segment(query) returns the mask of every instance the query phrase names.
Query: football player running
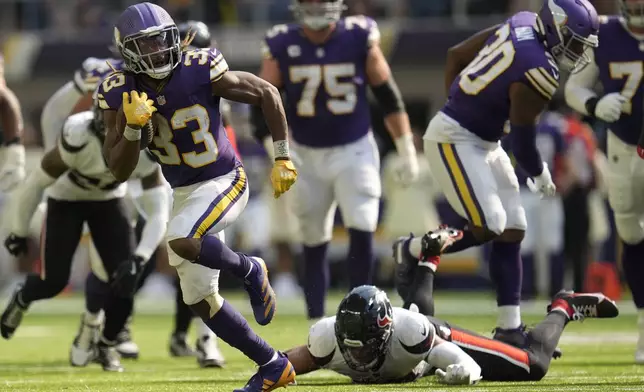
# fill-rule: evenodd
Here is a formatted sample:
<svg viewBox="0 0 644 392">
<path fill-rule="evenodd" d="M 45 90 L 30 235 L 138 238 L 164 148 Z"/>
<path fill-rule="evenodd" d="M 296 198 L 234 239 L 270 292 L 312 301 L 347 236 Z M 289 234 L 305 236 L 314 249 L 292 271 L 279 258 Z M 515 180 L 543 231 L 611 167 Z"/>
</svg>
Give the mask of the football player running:
<svg viewBox="0 0 644 392">
<path fill-rule="evenodd" d="M 558 87 L 559 67 L 576 72 L 588 62 L 587 50 L 598 45 L 597 33 L 600 24 L 594 8 L 587 0 L 545 0 L 539 13 L 519 12 L 502 24 L 483 31 L 449 50 L 445 83 L 449 98 L 446 104 L 431 121 L 425 134 L 425 155 L 429 161 L 432 173 L 454 210 L 468 221 L 460 240 L 444 251 L 450 253 L 492 241 L 490 275 L 497 288 L 498 320 L 494 338 L 521 347 L 525 346 L 525 332 L 520 316 L 521 272 L 520 245 L 526 229 L 526 215 L 521 203 L 518 180 L 508 156 L 498 142 L 504 135 L 504 124 L 509 121 L 511 149 L 518 163 L 530 177 L 528 184 L 533 191 L 550 196 L 556 191 L 548 166 L 542 160 L 535 143 L 536 121 Z M 423 238 L 403 238 L 394 245 L 397 262 L 424 269 L 430 286 L 440 258 L 424 259 Z M 408 294 L 421 296 L 428 291 L 424 288 Z M 422 302 L 416 298 L 407 298 L 407 303 Z"/>
<path fill-rule="evenodd" d="M 350 287 L 371 283 L 373 268 L 373 234 L 377 225 L 381 192 L 379 154 L 371 129 L 367 87 L 370 86 L 385 115 L 385 123 L 403 160 L 399 172 L 402 183 L 414 181 L 418 174 L 418 164 L 409 121 L 400 93 L 379 45 L 380 33 L 375 21 L 365 16 L 340 17 L 345 8 L 343 0 L 293 0 L 291 7 L 298 23 L 277 25 L 266 34 L 263 51 L 264 58 L 259 76 L 284 91 L 288 105 L 287 114 L 292 133 L 294 157 L 300 176 L 299 184 L 294 188 L 294 210 L 298 220 L 304 245 L 305 273 L 304 287 L 309 319 L 324 317 L 324 304 L 329 276 L 326 255 L 331 238 L 335 212 L 338 205 L 349 233 L 348 274 Z"/>
<path fill-rule="evenodd" d="M 528 332 L 529 344 L 523 349 L 481 336 L 441 320 L 402 308 L 393 307 L 384 292 L 373 286 L 362 286 L 352 290 L 340 303 L 336 316 L 324 318 L 309 328 L 308 344 L 289 349 L 286 354 L 299 375 L 321 369 L 328 369 L 349 377 L 353 382 L 373 384 L 410 382 L 435 373 L 440 383 L 456 385 L 467 385 L 475 383 L 481 379 L 492 381 L 539 381 L 547 374 L 553 352 L 568 322 L 590 318 L 612 318 L 618 316 L 618 309 L 615 303 L 600 293 L 592 294 L 577 294 L 563 291 L 554 297 L 544 320 Z"/>
<path fill-rule="evenodd" d="M 141 270 L 163 238 L 169 214 L 169 198 L 163 182 L 159 165 L 145 151 L 132 174 L 132 178 L 140 178 L 144 188 L 141 206 L 149 218 L 138 246 L 134 247 L 134 234 L 123 202 L 128 185 L 115 179 L 103 159 L 95 159 L 101 154 L 105 131 L 101 110 L 76 113 L 66 121 L 57 147 L 47 152 L 42 159 L 41 164 L 17 190 L 11 204 L 10 233 L 4 244 L 11 253 L 17 256 L 27 251 L 27 234 L 32 217 L 47 187 L 47 211 L 41 241 L 41 253 L 42 273 L 29 275 L 24 285 L 16 290 L 1 318 L 0 331 L 5 339 L 11 338 L 32 302 L 57 296 L 68 283 L 72 260 L 81 237 L 84 224 L 90 226 L 94 243 L 103 263 L 100 267 L 103 284 L 108 287 L 101 296 L 87 295 L 86 311 L 81 320 L 81 330 L 72 347 L 70 358 L 72 365 L 85 366 L 95 355 L 106 371 L 123 371 L 115 348 L 116 337 L 130 314 L 133 304 L 133 296 Z M 96 346 L 88 339 L 91 331 L 96 336 L 102 323 L 101 309 L 105 311 L 105 322 L 101 337 Z"/>
<path fill-rule="evenodd" d="M 641 278 L 644 274 L 644 264 L 641 259 L 644 252 L 644 228 L 641 223 L 644 216 L 644 166 L 636 156 L 644 157 L 644 142 L 642 129 L 644 122 L 644 94 L 642 84 L 644 53 L 641 48 L 644 37 L 644 0 L 625 0 L 621 2 L 622 16 L 602 16 L 599 37 L 602 44 L 589 53 L 590 64 L 569 78 L 565 88 L 565 95 L 568 105 L 580 113 L 594 117 L 609 124 L 607 145 L 608 165 L 607 185 L 610 205 L 614 212 L 617 231 L 623 245 L 622 264 L 625 276 L 639 314 L 638 323 L 639 334 L 634 361 L 644 365 L 644 289 Z M 598 96 L 594 89 L 598 81 L 603 85 L 603 96 Z"/>
<path fill-rule="evenodd" d="M 15 94 L 6 84 L 4 77 L 4 59 L 0 53 L 0 130 L 2 133 L 2 141 L 4 160 L 2 167 L 0 167 L 0 191 L 9 191 L 13 189 L 25 179 L 25 150 L 21 140 L 23 129 L 23 118 L 19 101 Z"/>
<path fill-rule="evenodd" d="M 264 325 L 269 324 L 275 313 L 275 295 L 269 283 L 265 264 L 262 259 L 235 252 L 226 246 L 221 237 L 223 229 L 237 218 L 247 202 L 248 187 L 244 170 L 225 135 L 219 112 L 220 98 L 261 106 L 274 139 L 275 161 L 271 175 L 275 198 L 289 190 L 298 175 L 289 158 L 286 119 L 278 90 L 269 83 L 248 73 L 230 71 L 222 54 L 217 49 L 205 49 L 183 52 L 176 23 L 164 9 L 151 3 L 139 3 L 129 7 L 119 16 L 114 29 L 114 42 L 124 60 L 124 71 L 112 74 L 98 88 L 99 105 L 104 111 L 107 133 L 103 151 L 109 167 L 117 179 L 125 180 L 131 175 L 139 158 L 139 150 L 148 145 L 149 136 L 153 136 L 149 147 L 160 163 L 165 177 L 172 187 L 174 201 L 167 234 L 170 250 L 170 262 L 178 271 L 184 300 L 221 339 L 242 352 L 260 366 L 242 391 L 269 391 L 294 382 L 296 374 L 287 358 L 254 333 L 246 321 L 218 292 L 219 270 L 226 270 L 244 281 L 257 323 Z M 142 127 L 152 120 L 155 124 L 155 135 L 148 135 Z M 124 116 L 116 116 L 121 109 Z"/>
<path fill-rule="evenodd" d="M 200 318 L 197 324 L 197 339 L 194 351 L 187 342 L 187 333 L 194 314 L 184 302 L 177 275 L 174 281 L 176 289 L 174 327 L 169 346 L 170 355 L 175 357 L 196 356 L 198 364 L 202 367 L 223 367 L 224 359 L 218 347 L 215 335 Z M 210 33 L 207 27 L 203 22 L 189 21 L 179 24 L 178 28 L 181 40 L 187 46 L 185 50 L 191 50 L 210 47 L 211 39 Z M 116 348 L 122 358 L 139 358 L 139 347 L 132 339 L 129 325 L 132 317 L 129 317 L 126 324 L 118 335 Z M 128 182 L 128 192 L 139 212 L 139 221 L 137 225 L 137 236 L 141 236 L 141 230 L 146 227 L 145 223 L 147 215 L 141 205 L 141 188 L 140 180 L 131 178 Z M 86 297 L 104 295 L 109 288 L 104 284 L 104 280 L 96 274 L 90 274 L 86 286 Z M 167 251 L 165 246 L 161 246 L 153 254 L 149 262 L 143 270 L 137 290 L 144 284 L 147 278 L 155 269 L 156 260 L 160 257 L 166 257 Z M 98 266 L 102 264 L 94 246 L 90 246 L 90 260 L 93 264 Z"/>
</svg>

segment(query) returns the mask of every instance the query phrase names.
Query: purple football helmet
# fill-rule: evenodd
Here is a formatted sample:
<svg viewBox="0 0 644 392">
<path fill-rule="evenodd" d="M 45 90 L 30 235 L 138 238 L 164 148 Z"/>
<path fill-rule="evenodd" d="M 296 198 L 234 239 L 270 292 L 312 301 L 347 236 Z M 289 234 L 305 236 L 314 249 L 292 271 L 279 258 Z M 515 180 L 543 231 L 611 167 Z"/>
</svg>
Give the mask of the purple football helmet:
<svg viewBox="0 0 644 392">
<path fill-rule="evenodd" d="M 629 26 L 640 28 L 644 28 L 644 0 L 620 0 L 620 5 L 622 12 L 622 14 L 626 20 Z"/>
<path fill-rule="evenodd" d="M 181 44 L 179 32 L 177 26 L 169 14 L 161 7 L 148 2 L 131 5 L 119 16 L 114 29 L 114 44 L 124 60 L 125 67 L 130 71 L 136 73 L 143 73 L 155 79 L 165 79 L 181 61 Z"/>
<path fill-rule="evenodd" d="M 292 4 L 289 8 L 294 14 L 296 20 L 312 30 L 322 30 L 326 28 L 340 20 L 342 13 L 346 8 L 344 4 L 344 0 L 292 0 Z"/>
<path fill-rule="evenodd" d="M 590 60 L 588 50 L 598 46 L 599 19 L 595 8 L 586 0 L 545 0 L 542 8 L 538 14 L 538 27 L 544 37 L 546 45 L 561 67 L 572 72 L 576 72 L 582 69 Z"/>
</svg>

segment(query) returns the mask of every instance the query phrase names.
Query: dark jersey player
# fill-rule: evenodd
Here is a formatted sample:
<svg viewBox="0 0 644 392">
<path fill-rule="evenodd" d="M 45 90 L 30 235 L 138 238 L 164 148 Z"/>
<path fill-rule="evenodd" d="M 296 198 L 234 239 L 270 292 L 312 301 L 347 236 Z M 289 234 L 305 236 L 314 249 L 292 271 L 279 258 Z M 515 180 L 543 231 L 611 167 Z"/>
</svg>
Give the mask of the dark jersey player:
<svg viewBox="0 0 644 392">
<path fill-rule="evenodd" d="M 129 7 L 119 16 L 114 29 L 114 42 L 124 60 L 124 71 L 113 74 L 102 83 L 97 92 L 100 107 L 104 110 L 107 132 L 103 151 L 109 167 L 117 179 L 127 180 L 137 161 L 140 148 L 145 147 L 148 137 L 142 138 L 141 127 L 152 120 L 157 131 L 148 147 L 161 165 L 165 177 L 173 189 L 173 209 L 167 232 L 171 264 L 176 268 L 180 278 L 184 300 L 222 340 L 241 351 L 259 366 L 258 372 L 242 390 L 261 391 L 264 384 L 271 390 L 294 382 L 295 374 L 287 358 L 276 351 L 253 332 L 247 322 L 218 293 L 218 270 L 226 270 L 243 280 L 257 321 L 261 325 L 269 324 L 275 312 L 275 296 L 268 282 L 266 266 L 262 259 L 234 252 L 223 243 L 223 229 L 241 213 L 248 199 L 248 186 L 245 173 L 225 135 L 219 111 L 220 98 L 261 106 L 273 136 L 276 156 L 271 176 L 275 198 L 287 191 L 295 181 L 297 174 L 289 158 L 286 119 L 278 91 L 268 83 L 248 73 L 230 71 L 222 54 L 216 49 L 183 51 L 177 26 L 164 9 L 151 3 L 140 3 Z M 121 108 L 127 124 L 117 123 L 117 112 Z"/>
<path fill-rule="evenodd" d="M 591 63 L 580 72 L 571 76 L 566 85 L 565 93 L 567 104 L 582 114 L 594 117 L 607 123 L 609 128 L 607 144 L 607 155 L 612 158 L 608 161 L 608 192 L 610 205 L 614 212 L 616 228 L 623 245 L 622 260 L 625 276 L 639 314 L 639 336 L 635 356 L 636 363 L 644 364 L 644 288 L 641 278 L 644 274 L 644 264 L 640 261 L 644 250 L 644 227 L 640 224 L 644 214 L 644 165 L 632 163 L 637 154 L 644 159 L 644 87 L 641 82 L 644 75 L 644 1 L 637 0 L 620 1 L 622 8 L 622 16 L 602 16 L 599 36 L 601 45 L 590 52 Z M 603 87 L 603 95 L 598 96 L 594 88 L 599 81 Z"/>
<path fill-rule="evenodd" d="M 467 385 L 475 383 L 481 379 L 491 381 L 539 381 L 547 374 L 553 352 L 565 327 L 570 321 L 588 318 L 613 318 L 619 314 L 616 304 L 602 294 L 577 294 L 561 291 L 548 307 L 547 317 L 528 333 L 530 344 L 523 349 L 481 336 L 441 320 L 402 308 L 392 307 L 385 293 L 373 286 L 361 286 L 351 291 L 340 303 L 336 316 L 322 319 L 310 328 L 308 344 L 289 349 L 286 353 L 299 375 L 320 369 L 328 369 L 349 377 L 353 382 L 370 384 L 410 382 L 435 373 L 440 383 L 455 385 Z"/>
<path fill-rule="evenodd" d="M 510 159 L 498 142 L 504 135 L 505 124 L 509 121 L 510 140 L 516 161 L 531 176 L 528 184 L 534 192 L 552 196 L 556 189 L 547 166 L 542 160 L 535 143 L 536 121 L 558 88 L 559 68 L 576 71 L 588 63 L 588 49 L 598 45 L 599 22 L 594 7 L 586 0 L 546 0 L 539 13 L 519 12 L 500 25 L 481 32 L 449 50 L 446 70 L 445 85 L 448 95 L 448 101 L 430 123 L 425 134 L 425 153 L 435 178 L 451 205 L 468 224 L 461 239 L 445 251 L 450 253 L 491 241 L 490 275 L 497 288 L 498 321 L 495 338 L 521 345 L 525 336 L 520 314 L 521 272 L 520 245 L 526 229 L 525 212 L 521 204 L 518 181 Z M 439 259 L 417 261 L 424 254 L 421 238 L 403 238 L 395 244 L 400 265 L 420 266 L 427 278 L 427 285 L 431 284 Z M 426 288 L 408 294 L 422 296 Z M 423 303 L 422 299 L 411 298 L 413 302 Z"/>
<path fill-rule="evenodd" d="M 408 117 L 399 91 L 380 47 L 380 32 L 375 20 L 361 15 L 342 18 L 344 0 L 296 0 L 291 3 L 297 23 L 275 25 L 266 35 L 260 76 L 284 91 L 287 103 L 287 114 L 292 136 L 294 157 L 300 175 L 299 184 L 294 190 L 293 207 L 304 244 L 305 272 L 305 292 L 309 319 L 323 317 L 328 275 L 326 253 L 332 234 L 334 212 L 338 206 L 349 234 L 348 277 L 350 288 L 371 282 L 373 266 L 373 236 L 378 222 L 381 188 L 378 150 L 371 131 L 371 118 L 367 93 L 369 87 L 382 108 L 386 125 L 402 158 L 398 173 L 403 184 L 413 181 L 418 177 L 418 164 Z"/>
</svg>

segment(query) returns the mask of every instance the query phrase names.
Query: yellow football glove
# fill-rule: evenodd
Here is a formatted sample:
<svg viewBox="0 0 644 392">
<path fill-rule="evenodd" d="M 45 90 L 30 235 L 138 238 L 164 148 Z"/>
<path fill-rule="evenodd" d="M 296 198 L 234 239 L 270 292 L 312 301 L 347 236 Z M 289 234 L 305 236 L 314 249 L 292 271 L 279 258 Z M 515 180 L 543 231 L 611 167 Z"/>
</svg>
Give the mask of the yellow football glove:
<svg viewBox="0 0 644 392">
<path fill-rule="evenodd" d="M 132 90 L 130 93 L 124 92 L 122 96 L 123 102 L 122 101 L 123 111 L 126 118 L 126 123 L 130 125 L 134 125 L 142 127 L 149 121 L 153 113 L 157 110 L 154 105 L 154 101 L 149 99 L 146 93 L 144 92 L 139 95 L 138 91 Z"/>
<path fill-rule="evenodd" d="M 272 170 L 270 178 L 274 192 L 274 197 L 279 198 L 284 193 L 290 189 L 290 188 L 295 182 L 297 178 L 297 172 L 291 160 L 280 159 L 275 161 Z"/>
</svg>

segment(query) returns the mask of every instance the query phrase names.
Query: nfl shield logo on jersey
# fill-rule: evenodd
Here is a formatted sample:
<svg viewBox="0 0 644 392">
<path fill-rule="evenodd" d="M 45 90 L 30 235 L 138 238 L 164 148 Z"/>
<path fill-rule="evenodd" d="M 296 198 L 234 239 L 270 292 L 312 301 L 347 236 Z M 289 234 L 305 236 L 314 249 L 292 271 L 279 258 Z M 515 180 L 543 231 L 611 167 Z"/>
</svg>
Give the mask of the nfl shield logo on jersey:
<svg viewBox="0 0 644 392">
<path fill-rule="evenodd" d="M 157 101 L 159 105 L 164 105 L 166 104 L 166 100 L 164 96 L 163 95 L 159 95 L 157 98 Z"/>
</svg>

